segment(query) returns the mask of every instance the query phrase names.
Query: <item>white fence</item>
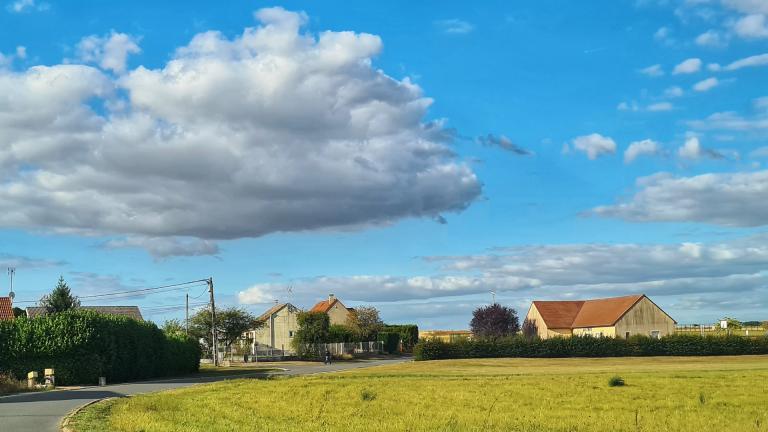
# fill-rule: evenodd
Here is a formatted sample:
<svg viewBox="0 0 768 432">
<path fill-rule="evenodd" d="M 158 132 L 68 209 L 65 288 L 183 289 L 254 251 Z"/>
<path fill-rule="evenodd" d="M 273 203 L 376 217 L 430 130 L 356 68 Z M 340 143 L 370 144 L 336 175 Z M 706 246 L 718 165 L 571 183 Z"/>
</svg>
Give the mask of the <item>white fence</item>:
<svg viewBox="0 0 768 432">
<path fill-rule="evenodd" d="M 327 350 L 334 356 L 361 354 L 383 353 L 384 349 L 384 345 L 383 342 L 373 341 L 368 342 L 340 343 L 315 344 L 311 347 L 313 351 L 322 356 Z"/>
</svg>

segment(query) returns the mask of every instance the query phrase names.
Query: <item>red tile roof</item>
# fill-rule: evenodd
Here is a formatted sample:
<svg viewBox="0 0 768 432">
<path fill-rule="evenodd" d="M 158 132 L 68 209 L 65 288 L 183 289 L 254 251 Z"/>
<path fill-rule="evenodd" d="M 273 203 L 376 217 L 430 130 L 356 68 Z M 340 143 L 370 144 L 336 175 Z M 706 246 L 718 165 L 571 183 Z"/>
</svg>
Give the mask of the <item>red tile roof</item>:
<svg viewBox="0 0 768 432">
<path fill-rule="evenodd" d="M 645 296 L 640 294 L 628 296 L 601 299 L 568 301 L 533 301 L 535 306 L 548 328 L 576 328 L 610 326 L 614 325 L 624 314 Z"/>
<path fill-rule="evenodd" d="M 326 313 L 335 303 L 339 301 L 338 299 L 334 299 L 333 301 L 326 300 L 318 302 L 310 311 L 313 312 L 319 312 Z"/>
<path fill-rule="evenodd" d="M 14 319 L 14 315 L 11 301 L 10 297 L 0 297 L 0 320 L 10 320 Z"/>
</svg>

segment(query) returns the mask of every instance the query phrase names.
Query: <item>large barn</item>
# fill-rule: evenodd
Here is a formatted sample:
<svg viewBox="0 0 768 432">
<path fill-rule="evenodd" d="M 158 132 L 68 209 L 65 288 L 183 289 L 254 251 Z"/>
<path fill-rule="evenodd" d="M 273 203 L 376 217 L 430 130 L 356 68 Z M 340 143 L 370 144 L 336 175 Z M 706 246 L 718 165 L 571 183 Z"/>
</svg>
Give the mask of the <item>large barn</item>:
<svg viewBox="0 0 768 432">
<path fill-rule="evenodd" d="M 674 333 L 676 321 L 665 312 L 644 294 L 620 297 L 587 300 L 565 301 L 533 301 L 525 320 L 533 322 L 536 326 L 539 337 L 543 339 L 554 337 L 568 337 L 574 335 L 584 335 L 627 338 L 633 335 L 644 335 L 656 338 Z"/>
</svg>

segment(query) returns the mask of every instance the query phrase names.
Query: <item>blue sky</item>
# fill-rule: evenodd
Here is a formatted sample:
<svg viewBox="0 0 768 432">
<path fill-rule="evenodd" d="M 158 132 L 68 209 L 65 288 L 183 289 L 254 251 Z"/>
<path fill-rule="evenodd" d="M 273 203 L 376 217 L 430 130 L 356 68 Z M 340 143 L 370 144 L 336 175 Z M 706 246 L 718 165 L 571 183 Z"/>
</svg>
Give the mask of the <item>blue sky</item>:
<svg viewBox="0 0 768 432">
<path fill-rule="evenodd" d="M 727 314 L 746 320 L 768 316 L 767 234 L 768 158 L 768 4 L 759 0 L 618 1 L 486 2 L 480 7 L 462 2 L 373 2 L 349 6 L 348 2 L 237 2 L 224 8 L 213 2 L 68 2 L 20 0 L 3 4 L 0 22 L 0 265 L 16 267 L 17 300 L 37 300 L 62 274 L 80 296 L 214 277 L 221 305 L 240 305 L 258 314 L 277 299 L 308 307 L 332 291 L 350 305 L 374 304 L 389 322 L 414 322 L 425 328 L 465 328 L 474 308 L 490 301 L 489 290 L 524 314 L 531 299 L 581 298 L 645 292 L 680 322 L 711 322 Z M 113 301 L 140 305 L 157 323 L 183 313 L 152 308 L 183 304 L 183 291 Z"/>
</svg>

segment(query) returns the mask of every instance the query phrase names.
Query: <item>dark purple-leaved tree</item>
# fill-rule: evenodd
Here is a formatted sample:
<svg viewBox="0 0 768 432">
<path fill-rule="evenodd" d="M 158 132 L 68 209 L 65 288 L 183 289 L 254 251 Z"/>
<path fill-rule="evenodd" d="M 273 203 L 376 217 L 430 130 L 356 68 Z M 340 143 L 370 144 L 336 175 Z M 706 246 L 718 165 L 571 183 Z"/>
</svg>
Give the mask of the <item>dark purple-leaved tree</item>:
<svg viewBox="0 0 768 432">
<path fill-rule="evenodd" d="M 492 305 L 478 308 L 473 313 L 473 317 L 470 323 L 471 330 L 475 338 L 484 339 L 493 339 L 513 335 L 520 330 L 519 320 L 516 311 L 512 308 L 506 307 L 496 303 Z"/>
</svg>

